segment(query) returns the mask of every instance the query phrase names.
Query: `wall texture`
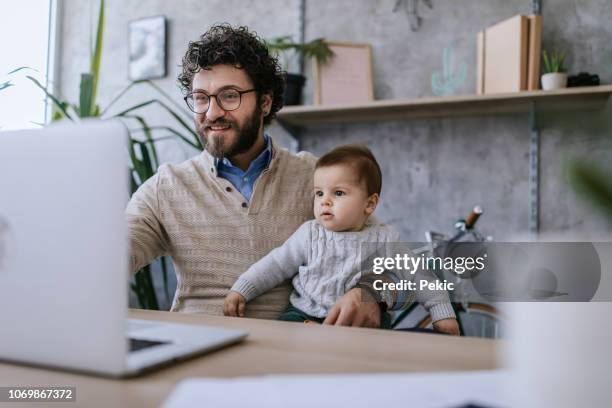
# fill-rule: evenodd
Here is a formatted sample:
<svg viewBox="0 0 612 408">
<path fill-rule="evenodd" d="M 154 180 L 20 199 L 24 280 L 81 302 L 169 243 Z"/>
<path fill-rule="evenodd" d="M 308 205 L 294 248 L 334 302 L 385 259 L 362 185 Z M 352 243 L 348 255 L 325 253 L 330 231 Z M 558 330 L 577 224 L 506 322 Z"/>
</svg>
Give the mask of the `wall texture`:
<svg viewBox="0 0 612 408">
<path fill-rule="evenodd" d="M 318 154 L 344 142 L 366 142 L 381 162 L 384 175 L 384 187 L 378 217 L 397 224 L 405 239 L 420 240 L 427 229 L 446 231 L 477 202 L 487 211 L 480 227 L 497 239 L 505 239 L 527 231 L 528 197 L 528 155 L 529 127 L 527 115 L 501 117 L 448 119 L 330 125 L 311 127 L 300 132 L 301 147 Z M 375 98 L 386 99 L 431 96 L 431 73 L 442 68 L 442 49 L 452 46 L 456 64 L 467 63 L 468 77 L 457 93 L 472 94 L 475 86 L 475 35 L 483 28 L 518 13 L 528 14 L 532 8 L 530 0 L 432 0 L 433 10 L 419 3 L 423 24 L 417 32 L 411 32 L 405 8 L 393 13 L 394 0 L 306 0 L 306 40 L 321 37 L 341 41 L 370 42 L 373 47 Z M 289 34 L 297 39 L 299 27 L 299 0 L 293 0 L 141 0 L 108 0 L 100 96 L 102 107 L 127 85 L 127 24 L 129 20 L 162 14 L 169 19 L 168 77 L 155 82 L 182 104 L 175 80 L 187 44 L 216 21 L 247 25 L 265 38 Z M 569 232 L 583 236 L 598 236 L 610 232 L 611 224 L 592 212 L 566 185 L 563 161 L 570 155 L 610 158 L 611 110 L 609 105 L 605 111 L 540 116 L 537 121 L 542 127 L 541 229 L 545 232 Z M 612 83 L 612 25 L 612 2 L 605 0 L 543 0 L 544 47 L 558 46 L 568 51 L 570 72 L 586 71 L 599 73 L 604 83 Z M 97 1 L 63 0 L 60 85 L 64 95 L 77 99 L 79 74 L 88 67 L 91 22 L 97 11 Z M 194 154 L 174 140 L 162 146 L 164 160 L 180 161 Z M 115 110 L 155 95 L 149 89 L 132 89 Z M 154 123 L 169 124 L 172 120 L 152 107 L 147 113 Z M 312 102 L 312 78 L 307 65 L 306 103 Z M 283 135 L 283 130 L 273 125 L 272 135 Z"/>
</svg>

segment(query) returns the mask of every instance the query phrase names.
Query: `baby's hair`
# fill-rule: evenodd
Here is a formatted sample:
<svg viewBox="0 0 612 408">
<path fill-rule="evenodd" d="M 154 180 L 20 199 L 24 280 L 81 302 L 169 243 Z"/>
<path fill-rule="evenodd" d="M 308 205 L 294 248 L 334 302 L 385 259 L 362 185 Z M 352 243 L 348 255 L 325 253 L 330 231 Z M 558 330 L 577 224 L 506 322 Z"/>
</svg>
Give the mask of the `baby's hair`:
<svg viewBox="0 0 612 408">
<path fill-rule="evenodd" d="M 315 169 L 341 164 L 351 166 L 357 171 L 360 181 L 365 181 L 368 195 L 369 196 L 375 193 L 380 195 L 382 184 L 382 176 L 380 168 L 374 156 L 368 147 L 358 144 L 350 144 L 337 147 L 320 157 L 316 163 Z"/>
</svg>

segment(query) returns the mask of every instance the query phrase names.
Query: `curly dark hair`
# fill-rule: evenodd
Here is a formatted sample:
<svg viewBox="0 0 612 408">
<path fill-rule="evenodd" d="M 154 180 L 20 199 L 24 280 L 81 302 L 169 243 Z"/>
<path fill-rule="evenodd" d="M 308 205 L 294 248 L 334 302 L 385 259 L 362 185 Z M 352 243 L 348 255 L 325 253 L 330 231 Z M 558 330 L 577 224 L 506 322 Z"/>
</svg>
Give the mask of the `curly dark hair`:
<svg viewBox="0 0 612 408">
<path fill-rule="evenodd" d="M 258 101 L 266 93 L 272 93 L 272 105 L 269 114 L 264 117 L 264 124 L 268 125 L 282 107 L 284 102 L 283 97 L 285 86 L 285 73 L 281 68 L 277 58 L 270 54 L 264 41 L 246 27 L 233 27 L 227 23 L 213 26 L 201 36 L 199 40 L 190 42 L 186 53 L 182 61 L 182 72 L 177 76 L 183 94 L 190 92 L 194 75 L 201 69 L 211 69 L 214 65 L 227 64 L 244 69 L 257 91 Z"/>
</svg>

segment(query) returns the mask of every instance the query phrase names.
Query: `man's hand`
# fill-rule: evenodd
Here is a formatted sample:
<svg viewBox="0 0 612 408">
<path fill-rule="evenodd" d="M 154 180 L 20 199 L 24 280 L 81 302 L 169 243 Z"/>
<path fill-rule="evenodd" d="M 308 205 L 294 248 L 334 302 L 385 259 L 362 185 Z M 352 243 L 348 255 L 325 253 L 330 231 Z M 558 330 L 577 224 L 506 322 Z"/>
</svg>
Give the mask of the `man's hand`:
<svg viewBox="0 0 612 408">
<path fill-rule="evenodd" d="M 380 308 L 370 294 L 366 291 L 359 288 L 354 288 L 349 291 L 339 300 L 334 304 L 325 320 L 322 324 L 332 325 L 380 328 Z M 362 300 L 362 293 L 369 298 Z"/>
<path fill-rule="evenodd" d="M 225 316 L 244 317 L 245 310 L 246 306 L 246 302 L 244 297 L 240 294 L 231 290 L 230 292 L 226 297 L 224 301 L 224 307 L 223 312 Z"/>
<path fill-rule="evenodd" d="M 433 324 L 434 331 L 451 335 L 459 336 L 460 332 L 457 320 L 453 318 L 448 318 L 450 319 L 445 319 L 437 321 Z"/>
</svg>

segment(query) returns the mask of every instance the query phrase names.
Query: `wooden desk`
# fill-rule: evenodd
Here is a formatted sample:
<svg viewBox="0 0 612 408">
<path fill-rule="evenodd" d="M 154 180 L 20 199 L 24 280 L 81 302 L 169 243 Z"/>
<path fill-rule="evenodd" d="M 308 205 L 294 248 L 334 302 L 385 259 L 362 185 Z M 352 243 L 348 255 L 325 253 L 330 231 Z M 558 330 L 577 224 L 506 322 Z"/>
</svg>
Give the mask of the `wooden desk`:
<svg viewBox="0 0 612 408">
<path fill-rule="evenodd" d="M 499 341 L 368 329 L 325 326 L 251 319 L 230 318 L 137 310 L 130 310 L 130 317 L 145 319 L 248 329 L 250 335 L 244 342 L 191 360 L 167 367 L 138 378 L 123 380 L 116 380 L 9 364 L 0 364 L 0 386 L 77 386 L 77 402 L 63 405 L 53 402 L 53 407 L 99 406 L 104 407 L 155 407 L 160 405 L 179 381 L 189 377 L 228 377 L 276 374 L 396 372 L 492 369 L 498 367 L 496 355 Z M 27 407 L 26 403 L 18 403 L 17 407 Z M 95 338 L 91 346 L 95 348 Z M 31 406 L 40 407 L 40 403 Z"/>
</svg>

